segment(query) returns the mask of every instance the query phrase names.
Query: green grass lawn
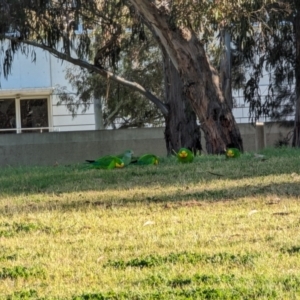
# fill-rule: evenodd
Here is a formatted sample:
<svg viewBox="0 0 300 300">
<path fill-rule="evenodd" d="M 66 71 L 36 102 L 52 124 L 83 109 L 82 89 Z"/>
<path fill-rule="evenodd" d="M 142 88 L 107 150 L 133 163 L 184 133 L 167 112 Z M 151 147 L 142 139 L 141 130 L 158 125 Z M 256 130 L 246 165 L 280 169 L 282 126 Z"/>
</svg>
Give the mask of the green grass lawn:
<svg viewBox="0 0 300 300">
<path fill-rule="evenodd" d="M 131 165 L 124 169 L 106 170 L 90 170 L 81 165 L 42 167 L 6 168 L 0 170 L 0 299 L 70 299 L 74 300 L 107 299 L 300 299 L 300 150 L 283 148 L 279 149 L 267 149 L 263 152 L 266 160 L 256 159 L 252 153 L 246 153 L 237 159 L 226 159 L 222 156 L 200 156 L 190 165 L 178 164 L 174 158 L 162 158 L 159 166 L 141 166 Z"/>
</svg>

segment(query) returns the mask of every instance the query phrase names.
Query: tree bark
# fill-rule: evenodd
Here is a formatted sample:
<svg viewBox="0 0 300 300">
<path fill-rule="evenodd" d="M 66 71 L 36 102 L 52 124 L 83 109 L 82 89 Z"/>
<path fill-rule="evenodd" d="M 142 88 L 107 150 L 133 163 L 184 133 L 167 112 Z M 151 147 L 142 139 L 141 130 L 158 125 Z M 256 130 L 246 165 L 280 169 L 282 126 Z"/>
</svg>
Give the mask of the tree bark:
<svg viewBox="0 0 300 300">
<path fill-rule="evenodd" d="M 205 135 L 207 152 L 213 154 L 223 153 L 228 145 L 234 146 L 243 151 L 242 139 L 238 128 L 231 111 L 223 97 L 217 72 L 210 64 L 207 58 L 204 48 L 193 31 L 189 29 L 170 26 L 167 4 L 161 4 L 160 8 L 156 7 L 153 1 L 135 0 L 130 0 L 136 10 L 152 27 L 173 64 L 178 71 L 183 84 L 183 91 L 184 95 L 189 101 L 193 109 L 196 113 L 198 117 L 203 131 Z"/>
<path fill-rule="evenodd" d="M 231 69 L 231 38 L 230 33 L 225 29 L 227 28 L 223 28 L 221 31 L 221 38 L 220 36 L 221 43 L 221 47 L 223 47 L 220 63 L 220 71 L 219 69 L 221 87 L 223 94 L 228 105 L 231 110 L 233 107 L 232 90 Z"/>
<path fill-rule="evenodd" d="M 295 118 L 294 129 L 293 140 L 292 145 L 295 147 L 300 147 L 300 4 L 296 5 L 297 12 L 294 18 L 294 22 L 295 42 L 296 54 L 295 75 L 296 83 L 295 90 L 296 94 L 295 113 Z"/>
<path fill-rule="evenodd" d="M 184 147 L 189 149 L 195 153 L 202 150 L 201 145 L 201 134 L 200 127 L 197 123 L 197 117 L 190 104 L 184 94 L 180 76 L 167 55 L 164 55 L 164 71 L 165 93 L 166 103 L 169 109 L 169 113 L 165 118 L 166 123 L 165 132 L 165 138 L 168 155 L 174 154 L 174 150 L 177 153 L 180 148 Z"/>
</svg>

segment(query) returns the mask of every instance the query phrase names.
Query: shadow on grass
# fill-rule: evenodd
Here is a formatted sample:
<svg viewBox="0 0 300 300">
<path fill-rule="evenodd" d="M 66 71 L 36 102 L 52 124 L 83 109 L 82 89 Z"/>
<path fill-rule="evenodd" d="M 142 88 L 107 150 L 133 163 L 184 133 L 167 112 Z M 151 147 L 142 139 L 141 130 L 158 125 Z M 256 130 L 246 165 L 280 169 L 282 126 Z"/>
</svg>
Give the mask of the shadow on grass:
<svg viewBox="0 0 300 300">
<path fill-rule="evenodd" d="M 156 194 L 152 196 L 143 193 L 131 195 L 122 195 L 116 199 L 115 194 L 111 195 L 97 195 L 93 200 L 81 199 L 73 200 L 56 197 L 52 200 L 40 201 L 36 202 L 30 201 L 17 204 L 12 204 L 4 206 L 0 208 L 0 213 L 5 214 L 31 212 L 35 212 L 59 210 L 63 211 L 93 209 L 104 209 L 127 208 L 134 207 L 138 205 L 142 205 L 146 206 L 154 204 L 160 205 L 165 209 L 201 206 L 206 202 L 235 201 L 242 198 L 257 198 L 266 197 L 268 205 L 277 204 L 280 198 L 299 197 L 300 191 L 300 187 L 299 182 L 284 183 L 263 185 L 236 186 L 234 187 L 198 190 L 183 189 L 179 191 L 173 191 L 169 193 L 164 192 L 163 188 Z M 281 215 L 286 215 L 289 213 L 285 212 Z M 279 216 L 282 213 L 277 213 Z"/>
</svg>

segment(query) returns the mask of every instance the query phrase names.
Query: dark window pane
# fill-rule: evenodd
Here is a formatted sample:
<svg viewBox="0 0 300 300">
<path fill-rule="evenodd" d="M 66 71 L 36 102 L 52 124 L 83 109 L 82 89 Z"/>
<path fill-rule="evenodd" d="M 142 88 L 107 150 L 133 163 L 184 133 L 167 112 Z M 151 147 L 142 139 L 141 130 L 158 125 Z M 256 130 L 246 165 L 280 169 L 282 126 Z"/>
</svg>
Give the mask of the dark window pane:
<svg viewBox="0 0 300 300">
<path fill-rule="evenodd" d="M 7 133 L 16 133 L 16 131 L 14 130 L 8 130 L 11 129 L 16 128 L 16 116 L 15 103 L 15 99 L 0 99 L 0 134 Z"/>
<path fill-rule="evenodd" d="M 48 112 L 47 99 L 34 99 L 30 100 L 21 100 L 20 102 L 21 114 L 21 127 L 24 128 L 31 128 L 48 127 Z M 22 130 L 22 132 L 26 132 L 41 131 L 38 129 L 36 130 Z M 43 129 L 43 131 L 48 131 L 48 128 L 47 130 Z"/>
</svg>

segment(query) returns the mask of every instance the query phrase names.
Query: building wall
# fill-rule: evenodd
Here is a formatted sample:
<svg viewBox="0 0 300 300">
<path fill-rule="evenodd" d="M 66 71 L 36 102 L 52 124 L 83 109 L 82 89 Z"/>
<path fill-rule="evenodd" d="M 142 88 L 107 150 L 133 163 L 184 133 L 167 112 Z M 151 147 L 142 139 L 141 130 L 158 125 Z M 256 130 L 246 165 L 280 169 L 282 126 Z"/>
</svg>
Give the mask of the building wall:
<svg viewBox="0 0 300 300">
<path fill-rule="evenodd" d="M 164 128 L 143 128 L 139 129 L 110 130 L 92 131 L 64 132 L 12 134 L 0 135 L 0 167 L 11 166 L 40 165 L 44 165 L 84 163 L 86 159 L 95 159 L 103 155 L 110 154 L 118 154 L 127 149 L 132 149 L 136 156 L 147 153 L 152 153 L 161 156 L 166 156 L 166 148 L 164 138 Z M 239 126 L 244 143 L 244 149 L 246 152 L 253 151 L 257 151 L 266 146 L 273 146 L 280 139 L 285 136 L 292 129 L 280 127 L 274 123 L 263 125 L 263 133 L 260 127 L 255 127 L 249 124 L 239 124 Z M 202 147 L 205 148 L 205 142 L 202 134 Z"/>
<path fill-rule="evenodd" d="M 95 130 L 94 105 L 91 101 L 89 107 L 84 113 L 83 108 L 79 108 L 76 116 L 74 118 L 65 104 L 57 105 L 59 99 L 54 90 L 54 95 L 51 96 L 53 123 L 53 127 L 58 131 L 67 131 L 90 130 Z M 68 91 L 72 93 L 73 91 L 71 86 L 68 81 L 65 77 L 66 73 L 66 68 L 73 68 L 76 72 L 76 67 L 67 62 L 63 62 L 60 60 L 50 55 L 51 79 L 51 83 L 54 88 L 58 86 L 64 86 L 68 87 Z"/>
<path fill-rule="evenodd" d="M 65 71 L 67 67 L 77 68 L 72 65 L 62 61 L 54 57 L 47 52 L 40 49 L 36 49 L 36 61 L 32 62 L 31 56 L 26 57 L 20 53 L 16 53 L 14 58 L 10 75 L 6 79 L 2 73 L 0 77 L 1 83 L 0 98 L 30 98 L 31 96 L 35 98 L 47 96 L 49 103 L 49 125 L 52 131 L 72 131 L 95 130 L 94 109 L 94 105 L 92 101 L 89 108 L 85 113 L 79 108 L 77 116 L 73 117 L 71 113 L 65 105 L 56 105 L 59 99 L 55 89 L 58 85 L 62 86 L 66 86 L 68 91 L 72 92 L 72 88 L 65 76 Z"/>
<path fill-rule="evenodd" d="M 12 66 L 11 73 L 6 80 L 4 77 L 3 72 L 1 74 L 1 90 L 9 90 L 14 89 L 18 90 L 21 89 L 44 88 L 48 88 L 52 86 L 51 83 L 50 71 L 49 54 L 45 52 L 38 49 L 37 48 L 36 63 L 33 63 L 30 54 L 27 59 L 26 56 L 18 52 L 15 54 Z"/>
</svg>

